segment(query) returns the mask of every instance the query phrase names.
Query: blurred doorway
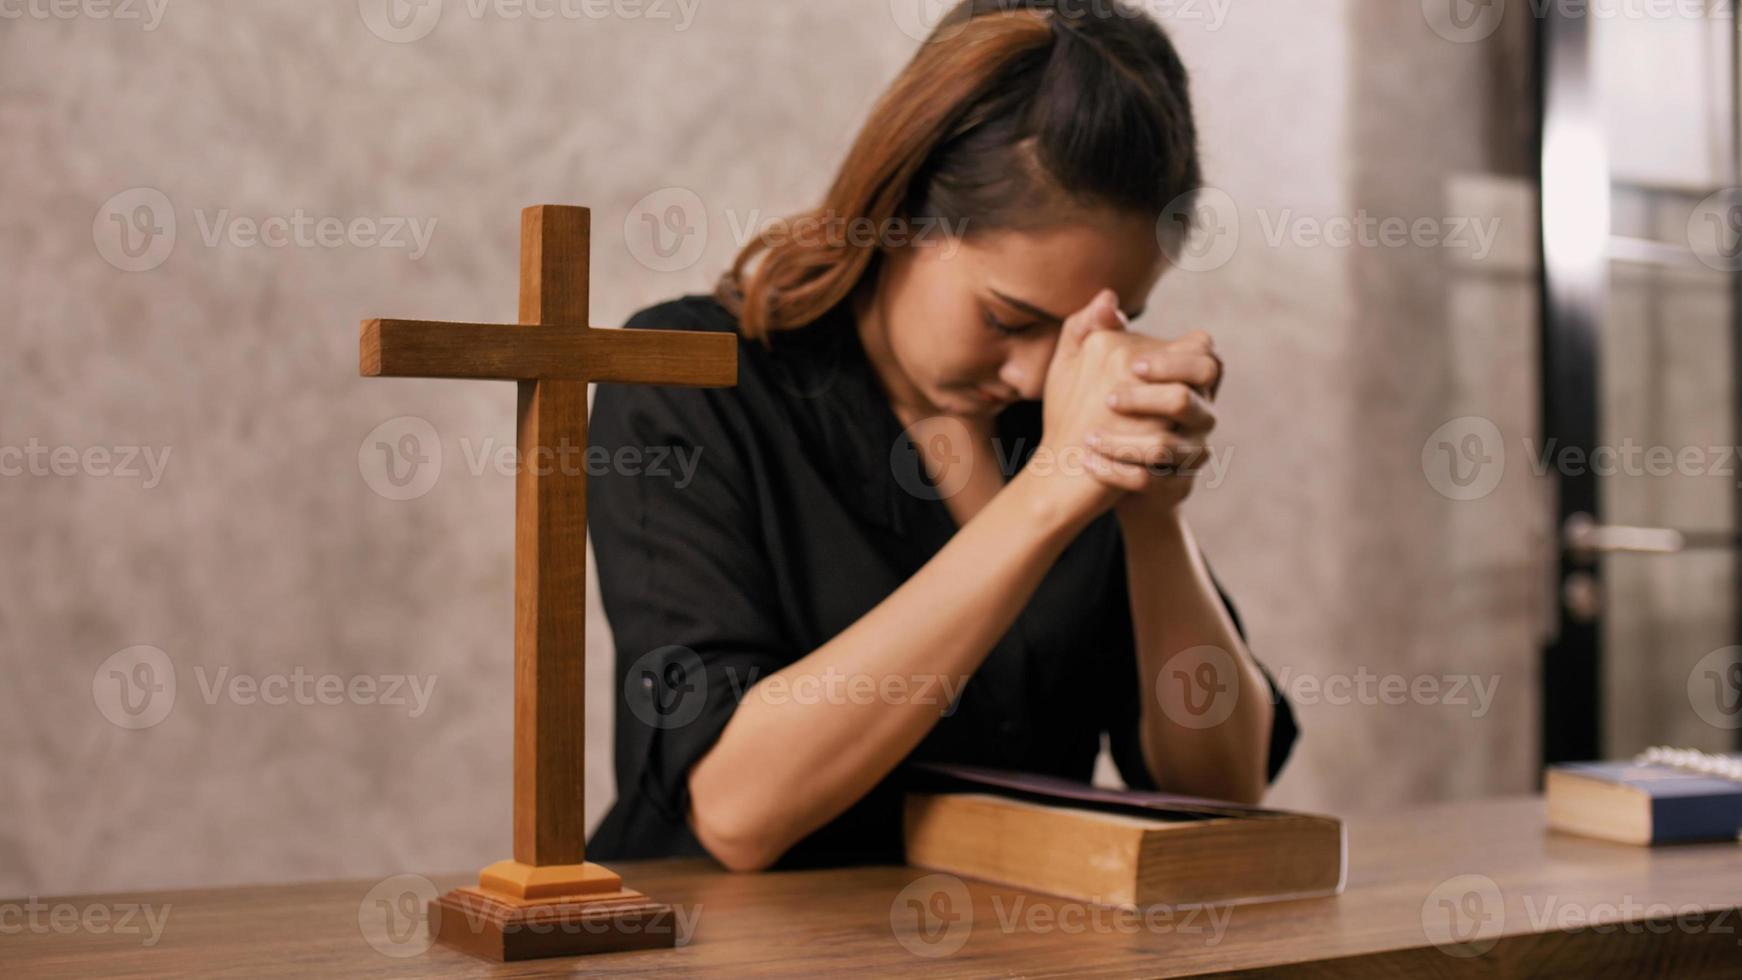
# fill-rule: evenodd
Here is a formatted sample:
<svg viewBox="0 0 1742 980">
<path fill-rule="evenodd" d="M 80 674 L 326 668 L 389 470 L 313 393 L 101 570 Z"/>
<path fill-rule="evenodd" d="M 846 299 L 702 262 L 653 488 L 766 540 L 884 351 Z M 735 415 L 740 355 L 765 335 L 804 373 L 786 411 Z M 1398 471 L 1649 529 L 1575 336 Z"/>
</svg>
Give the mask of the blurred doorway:
<svg viewBox="0 0 1742 980">
<path fill-rule="evenodd" d="M 1560 532 L 1555 630 L 1542 655 L 1544 762 L 1626 757 L 1653 743 L 1731 752 L 1742 746 L 1742 644 L 1738 631 L 1738 511 L 1742 504 L 1738 378 L 1742 373 L 1738 287 L 1742 277 L 1742 179 L 1738 175 L 1738 99 L 1742 70 L 1732 4 L 1714 0 L 1703 5 L 1544 4 L 1539 24 L 1542 293 L 1542 434 L 1530 464 L 1555 482 Z"/>
</svg>

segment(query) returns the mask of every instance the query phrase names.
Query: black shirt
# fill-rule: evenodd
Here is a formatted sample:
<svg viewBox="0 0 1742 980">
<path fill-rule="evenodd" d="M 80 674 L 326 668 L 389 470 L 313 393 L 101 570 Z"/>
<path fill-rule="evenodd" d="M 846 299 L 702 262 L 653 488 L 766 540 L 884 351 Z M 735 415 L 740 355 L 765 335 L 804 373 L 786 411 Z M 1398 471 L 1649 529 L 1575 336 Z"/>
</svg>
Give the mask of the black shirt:
<svg viewBox="0 0 1742 980">
<path fill-rule="evenodd" d="M 804 329 L 774 333 L 774 350 L 739 335 L 739 384 L 715 389 L 600 384 L 591 413 L 588 515 L 604 609 L 614 633 L 618 702 L 615 729 L 616 801 L 588 845 L 588 858 L 601 861 L 706 854 L 686 824 L 688 771 L 716 741 L 746 689 L 826 643 L 885 599 L 943 546 L 957 527 L 882 391 L 844 302 Z M 945 715 L 908 758 L 965 763 L 1089 780 L 1104 732 L 1121 776 L 1132 788 L 1155 789 L 1138 746 L 1140 688 L 1120 529 L 1111 512 L 1092 522 L 1065 550 Z M 791 848 L 778 867 L 900 861 L 900 768 L 847 811 Z M 627 327 L 737 332 L 736 318 L 710 296 L 686 296 L 636 313 Z M 1042 435 L 1040 402 L 1017 402 L 995 420 L 1008 477 L 1027 461 Z M 1267 769 L 1274 780 L 1297 736 L 1293 713 L 1271 681 L 1276 711 Z M 917 685 L 902 696 L 923 697 Z"/>
</svg>

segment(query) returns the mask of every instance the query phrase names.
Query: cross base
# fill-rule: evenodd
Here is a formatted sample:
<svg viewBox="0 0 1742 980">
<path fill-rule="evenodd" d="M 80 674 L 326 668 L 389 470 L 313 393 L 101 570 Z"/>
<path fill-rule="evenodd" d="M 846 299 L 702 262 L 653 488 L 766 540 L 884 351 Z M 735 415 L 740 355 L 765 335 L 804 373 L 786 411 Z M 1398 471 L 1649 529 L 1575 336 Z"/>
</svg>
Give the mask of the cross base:
<svg viewBox="0 0 1742 980">
<path fill-rule="evenodd" d="M 431 901 L 428 911 L 429 930 L 435 940 L 488 960 L 500 962 L 645 949 L 670 948 L 676 945 L 676 916 L 672 906 L 650 901 L 641 893 L 626 889 L 600 895 L 523 901 L 479 888 L 461 887 Z"/>
</svg>

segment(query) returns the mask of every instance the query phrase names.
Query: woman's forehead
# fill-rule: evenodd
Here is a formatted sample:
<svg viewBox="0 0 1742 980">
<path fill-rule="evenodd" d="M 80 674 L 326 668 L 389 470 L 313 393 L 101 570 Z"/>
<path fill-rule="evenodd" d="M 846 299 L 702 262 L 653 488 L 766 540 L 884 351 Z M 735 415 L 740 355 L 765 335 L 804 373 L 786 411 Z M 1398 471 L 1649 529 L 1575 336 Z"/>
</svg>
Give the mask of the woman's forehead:
<svg viewBox="0 0 1742 980">
<path fill-rule="evenodd" d="M 1165 267 L 1165 257 L 1155 237 L 1153 225 L 1129 221 L 1116 223 L 1074 225 L 1035 231 L 998 231 L 970 241 L 960 252 L 963 271 L 975 280 L 977 287 L 1019 300 L 1038 311 L 1067 317 L 1101 289 L 1112 286 L 1127 312 L 1139 311 Z"/>
</svg>

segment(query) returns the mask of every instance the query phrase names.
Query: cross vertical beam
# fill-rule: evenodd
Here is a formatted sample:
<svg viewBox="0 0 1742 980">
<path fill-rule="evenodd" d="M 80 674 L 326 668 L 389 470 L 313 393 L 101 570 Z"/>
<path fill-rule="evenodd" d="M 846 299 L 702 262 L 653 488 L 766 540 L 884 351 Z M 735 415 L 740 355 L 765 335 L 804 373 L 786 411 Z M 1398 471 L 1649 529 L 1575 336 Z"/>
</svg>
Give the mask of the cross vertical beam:
<svg viewBox="0 0 1742 980">
<path fill-rule="evenodd" d="M 513 858 L 531 866 L 574 865 L 584 862 L 585 604 L 586 479 L 578 464 L 588 446 L 586 380 L 535 379 L 518 382 L 518 466 L 516 496 L 515 624 L 515 688 L 513 770 Z M 589 210 L 580 207 L 534 206 L 522 210 L 519 319 L 522 324 L 589 323 Z"/>
</svg>

